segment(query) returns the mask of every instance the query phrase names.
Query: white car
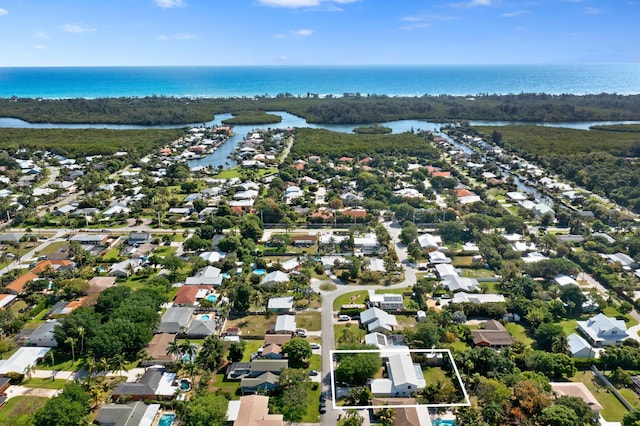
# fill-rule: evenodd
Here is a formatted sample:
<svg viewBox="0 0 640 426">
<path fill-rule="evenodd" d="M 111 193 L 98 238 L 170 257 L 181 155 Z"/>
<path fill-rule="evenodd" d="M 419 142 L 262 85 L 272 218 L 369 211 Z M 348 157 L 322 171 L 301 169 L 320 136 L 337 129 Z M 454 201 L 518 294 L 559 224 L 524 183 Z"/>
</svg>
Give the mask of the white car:
<svg viewBox="0 0 640 426">
<path fill-rule="evenodd" d="M 306 337 L 307 335 L 307 330 L 303 328 L 298 328 L 296 332 L 298 336 L 302 337 Z"/>
<path fill-rule="evenodd" d="M 316 343 L 311 343 L 310 345 L 311 349 L 320 349 L 320 344 Z"/>
</svg>

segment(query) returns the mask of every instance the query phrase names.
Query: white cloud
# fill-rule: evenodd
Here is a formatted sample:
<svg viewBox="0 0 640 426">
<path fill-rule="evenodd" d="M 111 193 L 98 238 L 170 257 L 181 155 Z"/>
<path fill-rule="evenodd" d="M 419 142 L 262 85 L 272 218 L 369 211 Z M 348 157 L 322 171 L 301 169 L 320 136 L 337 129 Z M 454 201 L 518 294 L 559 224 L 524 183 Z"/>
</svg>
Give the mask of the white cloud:
<svg viewBox="0 0 640 426">
<path fill-rule="evenodd" d="M 290 58 L 286 57 L 288 56 L 282 55 L 278 57 L 279 60 L 284 62 L 285 61 L 286 61 Z"/>
<path fill-rule="evenodd" d="M 603 10 L 601 9 L 596 8 L 592 7 L 586 7 L 582 9 L 582 12 L 585 14 L 599 14 L 603 12 Z"/>
<path fill-rule="evenodd" d="M 34 34 L 35 38 L 40 39 L 49 39 L 50 37 L 48 33 L 41 31 L 39 31 Z"/>
<path fill-rule="evenodd" d="M 65 24 L 65 25 L 61 27 L 64 31 L 74 33 L 79 33 L 94 32 L 97 30 L 94 28 L 88 27 L 80 25 L 70 24 Z"/>
<path fill-rule="evenodd" d="M 342 9 L 334 5 L 337 4 L 347 4 L 356 2 L 360 0 L 257 0 L 259 4 L 272 7 L 293 8 L 304 8 L 317 7 L 322 5 L 326 6 L 328 11 L 341 11 Z"/>
<path fill-rule="evenodd" d="M 410 30 L 430 27 L 433 21 L 449 21 L 457 19 L 457 18 L 453 16 L 439 15 L 423 14 L 425 15 L 420 15 L 406 16 L 401 18 L 401 22 L 402 21 L 409 23 L 400 27 L 401 30 Z"/>
<path fill-rule="evenodd" d="M 6 9 L 0 8 L 0 16 L 3 16 L 8 14 L 8 11 Z"/>
<path fill-rule="evenodd" d="M 526 10 L 517 10 L 519 11 L 515 11 L 502 14 L 502 17 L 515 17 L 523 15 L 529 12 L 525 11 Z"/>
<path fill-rule="evenodd" d="M 156 39 L 160 41 L 177 40 L 188 40 L 197 38 L 197 36 L 193 34 L 185 33 L 178 33 L 176 34 L 170 35 L 166 35 L 162 34 L 157 36 Z"/>
<path fill-rule="evenodd" d="M 34 48 L 40 50 L 48 49 L 47 48 L 47 46 L 43 45 L 35 45 Z"/>
<path fill-rule="evenodd" d="M 154 0 L 156 5 L 162 8 L 169 8 L 180 7 L 184 6 L 184 2 L 181 0 Z"/>
<path fill-rule="evenodd" d="M 296 36 L 302 36 L 300 37 L 310 36 L 315 31 L 308 29 L 300 29 L 298 30 L 292 30 L 291 33 Z"/>
<path fill-rule="evenodd" d="M 284 39 L 288 37 L 288 35 L 283 33 L 278 33 L 280 34 L 275 34 L 271 37 L 278 39 Z"/>
<path fill-rule="evenodd" d="M 187 40 L 197 38 L 197 36 L 192 34 L 186 33 L 180 33 L 175 35 L 174 34 L 174 38 L 178 40 Z"/>
<path fill-rule="evenodd" d="M 492 6 L 494 1 L 495 0 L 470 0 L 468 1 L 460 2 L 456 3 L 452 3 L 451 6 L 456 7 L 470 8 L 478 6 Z"/>
</svg>

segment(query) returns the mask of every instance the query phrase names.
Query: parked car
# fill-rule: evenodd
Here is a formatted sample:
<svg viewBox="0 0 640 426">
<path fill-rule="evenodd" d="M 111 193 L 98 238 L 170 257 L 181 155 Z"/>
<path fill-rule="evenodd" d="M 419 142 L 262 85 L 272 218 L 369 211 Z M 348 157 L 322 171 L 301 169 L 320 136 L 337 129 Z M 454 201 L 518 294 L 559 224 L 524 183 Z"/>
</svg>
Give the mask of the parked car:
<svg viewBox="0 0 640 426">
<path fill-rule="evenodd" d="M 296 332 L 298 336 L 302 337 L 306 337 L 307 335 L 307 330 L 303 328 L 298 328 Z"/>
<path fill-rule="evenodd" d="M 325 414 L 326 412 L 326 403 L 322 401 L 321 403 L 320 401 L 319 410 L 320 414 Z"/>
<path fill-rule="evenodd" d="M 338 321 L 350 321 L 351 319 L 349 315 L 339 315 L 338 317 Z"/>
<path fill-rule="evenodd" d="M 320 373 L 316 370 L 309 370 L 309 376 L 316 376 Z"/>
<path fill-rule="evenodd" d="M 320 349 L 320 344 L 316 343 L 312 343 L 310 344 L 311 348 L 312 349 Z"/>
</svg>

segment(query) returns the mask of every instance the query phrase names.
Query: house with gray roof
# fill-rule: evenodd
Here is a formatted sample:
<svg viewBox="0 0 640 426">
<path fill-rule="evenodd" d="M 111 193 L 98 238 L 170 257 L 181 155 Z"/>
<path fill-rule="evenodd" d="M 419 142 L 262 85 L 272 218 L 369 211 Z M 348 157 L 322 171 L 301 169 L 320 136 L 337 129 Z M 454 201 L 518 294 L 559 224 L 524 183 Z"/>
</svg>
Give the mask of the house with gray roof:
<svg viewBox="0 0 640 426">
<path fill-rule="evenodd" d="M 269 298 L 267 308 L 269 311 L 279 313 L 287 313 L 292 311 L 294 302 L 294 298 L 291 296 L 284 296 L 282 297 L 275 297 Z"/>
<path fill-rule="evenodd" d="M 52 320 L 46 322 L 39 327 L 35 330 L 29 336 L 27 340 L 27 346 L 48 347 L 57 347 L 57 342 L 54 335 L 54 328 L 60 323 L 56 320 Z"/>
<path fill-rule="evenodd" d="M 100 426 L 151 426 L 160 409 L 160 404 L 152 404 L 148 405 L 142 402 L 139 401 L 127 404 L 106 404 L 101 407 L 95 419 L 95 423 Z"/>
<path fill-rule="evenodd" d="M 279 284 L 288 283 L 290 280 L 290 276 L 284 272 L 277 270 L 279 271 L 273 271 L 265 275 L 261 282 L 261 286 L 271 287 Z"/>
<path fill-rule="evenodd" d="M 274 327 L 274 332 L 278 334 L 290 333 L 294 333 L 296 330 L 296 324 L 295 315 L 278 315 Z"/>
<path fill-rule="evenodd" d="M 414 363 L 408 348 L 404 350 L 389 352 L 385 363 L 385 367 L 388 378 L 376 379 L 372 380 L 370 384 L 372 393 L 377 396 L 407 396 L 418 392 L 426 386 L 426 384 L 420 363 Z"/>
<path fill-rule="evenodd" d="M 127 397 L 131 401 L 154 400 L 170 400 L 175 396 L 178 386 L 173 385 L 176 375 L 167 371 L 165 367 L 151 367 L 143 374 L 139 381 L 135 382 L 120 382 L 113 393 L 113 397 L 116 401 L 123 397 Z"/>
<path fill-rule="evenodd" d="M 372 307 L 364 311 L 360 314 L 360 324 L 367 327 L 369 332 L 377 332 L 392 331 L 394 327 L 398 325 L 395 315 L 390 314 L 376 307 Z"/>
<path fill-rule="evenodd" d="M 215 332 L 216 328 L 216 319 L 206 320 L 202 320 L 198 319 L 192 321 L 185 333 L 185 335 L 191 338 L 203 338 L 211 335 Z"/>
<path fill-rule="evenodd" d="M 621 344 L 623 340 L 629 337 L 626 325 L 624 321 L 608 317 L 601 313 L 585 321 L 577 321 L 577 329 L 593 347 L 601 347 Z"/>
<path fill-rule="evenodd" d="M 169 307 L 162 317 L 158 329 L 159 332 L 164 333 L 181 334 L 187 331 L 191 323 L 192 317 L 195 311 L 195 307 Z"/>
</svg>

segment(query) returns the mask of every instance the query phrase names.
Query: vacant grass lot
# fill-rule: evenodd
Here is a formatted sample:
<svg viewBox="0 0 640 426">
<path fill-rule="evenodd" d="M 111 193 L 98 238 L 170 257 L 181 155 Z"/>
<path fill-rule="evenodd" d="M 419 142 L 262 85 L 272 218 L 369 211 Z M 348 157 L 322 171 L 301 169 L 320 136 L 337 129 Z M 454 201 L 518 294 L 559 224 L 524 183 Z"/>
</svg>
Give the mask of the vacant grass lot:
<svg viewBox="0 0 640 426">
<path fill-rule="evenodd" d="M 233 326 L 238 326 L 242 330 L 242 334 L 247 335 L 258 336 L 266 334 L 271 324 L 275 324 L 276 317 L 272 316 L 268 319 L 266 315 L 248 315 L 243 317 L 230 320 L 227 321 L 226 328 Z"/>
<path fill-rule="evenodd" d="M 302 312 L 296 314 L 296 323 L 299 328 L 304 328 L 310 331 L 317 331 L 321 330 L 321 313 L 316 311 L 310 312 Z"/>
<path fill-rule="evenodd" d="M 55 389 L 63 389 L 67 380 L 59 379 L 52 380 L 48 378 L 33 378 L 25 380 L 21 383 L 21 386 L 32 388 Z"/>
<path fill-rule="evenodd" d="M 610 422 L 620 422 L 627 411 L 614 395 L 608 391 L 606 387 L 600 384 L 591 371 L 585 371 L 579 372 L 571 379 L 572 382 L 583 382 L 593 394 L 603 408 L 601 412 L 604 419 Z"/>
<path fill-rule="evenodd" d="M 29 396 L 18 396 L 8 400 L 6 405 L 0 410 L 0 425 L 10 425 L 14 426 L 33 425 L 34 421 L 33 414 L 40 408 L 45 405 L 49 398 Z"/>
<path fill-rule="evenodd" d="M 354 290 L 354 292 L 345 294 L 340 296 L 335 299 L 333 308 L 335 312 L 336 311 L 340 310 L 340 307 L 345 304 L 364 304 L 364 301 L 368 294 L 368 292 L 364 290 Z"/>
</svg>

